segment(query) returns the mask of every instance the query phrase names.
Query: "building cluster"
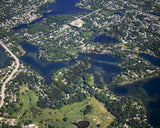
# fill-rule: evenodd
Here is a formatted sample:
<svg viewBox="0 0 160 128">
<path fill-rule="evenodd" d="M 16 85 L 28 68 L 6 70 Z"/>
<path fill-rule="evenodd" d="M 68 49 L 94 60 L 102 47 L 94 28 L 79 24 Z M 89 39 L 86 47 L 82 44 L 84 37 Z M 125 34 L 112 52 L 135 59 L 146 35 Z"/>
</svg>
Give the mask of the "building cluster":
<svg viewBox="0 0 160 128">
<path fill-rule="evenodd" d="M 2 2 L 0 6 L 0 12 L 1 12 L 0 16 L 3 20 L 3 17 L 5 20 L 0 21 L 0 28 L 3 28 L 7 30 L 11 30 L 10 29 L 15 27 L 21 24 L 25 24 L 29 23 L 34 20 L 38 18 L 39 16 L 40 18 L 40 14 L 37 13 L 37 11 L 38 7 L 45 3 L 46 2 L 48 1 L 44 0 L 46 1 L 42 0 L 28 0 L 27 2 L 21 1 L 19 1 L 19 2 L 15 4 L 14 1 L 5 1 L 4 3 Z"/>
</svg>

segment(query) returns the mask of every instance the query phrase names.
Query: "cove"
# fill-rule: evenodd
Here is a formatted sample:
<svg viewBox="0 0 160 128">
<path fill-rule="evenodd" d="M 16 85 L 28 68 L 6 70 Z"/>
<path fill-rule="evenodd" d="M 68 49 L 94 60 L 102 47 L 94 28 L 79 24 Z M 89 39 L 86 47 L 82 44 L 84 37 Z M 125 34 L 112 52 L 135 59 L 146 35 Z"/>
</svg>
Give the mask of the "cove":
<svg viewBox="0 0 160 128">
<path fill-rule="evenodd" d="M 11 58 L 9 58 L 6 54 L 4 49 L 0 46 L 0 68 L 4 68 L 9 65 L 10 65 Z"/>
<path fill-rule="evenodd" d="M 17 27 L 13 28 L 13 30 L 18 30 L 22 28 L 26 28 L 28 24 L 29 25 L 34 24 L 41 21 L 45 18 L 46 18 L 50 15 L 54 15 L 67 14 L 65 15 L 69 14 L 73 14 L 77 15 L 80 12 L 85 12 L 89 10 L 82 9 L 75 7 L 76 3 L 80 1 L 78 0 L 56 0 L 56 3 L 54 3 L 48 2 L 48 11 L 52 11 L 48 13 L 44 13 L 42 17 L 31 22 L 32 23 L 26 24 L 22 24 Z"/>
<path fill-rule="evenodd" d="M 93 36 L 91 40 L 96 43 L 97 42 L 103 42 L 106 43 L 104 42 L 111 43 L 117 43 L 118 41 L 118 40 L 105 35 L 106 34 L 101 34 L 103 35 L 99 35 Z"/>
<path fill-rule="evenodd" d="M 22 47 L 26 52 L 26 54 L 20 58 L 24 63 L 30 66 L 42 76 L 44 77 L 45 81 L 47 84 L 51 83 L 51 75 L 55 72 L 62 68 L 71 66 L 72 65 L 75 63 L 75 60 L 65 61 L 61 62 L 45 62 L 38 59 L 38 51 L 39 51 L 38 47 L 37 47 L 26 42 L 24 42 L 22 43 Z M 79 56 L 76 60 L 83 60 L 83 57 L 88 56 L 92 56 L 93 59 L 91 60 L 90 65 L 91 63 L 91 68 L 87 70 L 88 73 L 92 73 L 95 77 L 95 80 L 96 78 L 98 83 L 99 81 L 97 80 L 101 77 L 103 77 L 105 81 L 109 81 L 112 80 L 112 77 L 117 74 L 121 72 L 121 68 L 117 65 L 120 63 L 120 60 L 110 55 L 103 55 L 85 54 L 79 54 Z"/>
<path fill-rule="evenodd" d="M 156 66 L 160 67 L 160 59 L 151 55 L 142 53 L 139 53 L 138 55 L 143 58 L 147 60 L 152 64 Z"/>
<path fill-rule="evenodd" d="M 160 81 L 160 77 L 156 78 L 154 78 L 149 80 L 145 80 L 133 83 L 134 84 L 130 84 L 123 86 L 110 86 L 109 89 L 115 94 L 121 96 L 131 96 L 136 97 L 140 99 L 141 99 L 145 106 L 147 111 L 148 120 L 151 125 L 155 128 L 159 128 L 160 124 L 160 84 L 159 86 Z"/>
<path fill-rule="evenodd" d="M 104 82 L 109 83 L 111 82 L 113 77 L 121 72 L 122 70 L 118 65 L 121 61 L 115 57 L 110 55 L 102 54 L 97 54 L 99 55 L 94 55 L 94 59 L 91 60 L 91 68 L 88 69 L 87 72 L 93 74 L 94 76 L 95 81 L 97 84 L 100 83 L 100 79 L 103 78 Z"/>
<path fill-rule="evenodd" d="M 37 47 L 26 42 L 24 42 L 22 43 L 22 47 L 26 52 L 26 54 L 24 56 L 20 57 L 21 60 L 28 65 L 32 67 L 31 68 L 38 72 L 43 78 L 44 76 L 45 82 L 46 84 L 50 84 L 51 82 L 51 75 L 55 72 L 64 67 L 68 67 L 72 65 L 73 63 L 73 61 L 57 62 L 50 62 L 42 61 L 39 59 L 38 58 L 38 51 L 39 51 L 38 47 Z"/>
</svg>

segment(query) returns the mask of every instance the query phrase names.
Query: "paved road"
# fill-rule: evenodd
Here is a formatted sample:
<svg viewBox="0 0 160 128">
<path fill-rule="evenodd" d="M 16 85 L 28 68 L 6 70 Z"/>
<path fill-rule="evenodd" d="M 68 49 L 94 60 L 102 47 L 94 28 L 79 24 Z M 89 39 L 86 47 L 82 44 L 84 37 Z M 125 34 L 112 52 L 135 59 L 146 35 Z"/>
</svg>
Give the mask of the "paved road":
<svg viewBox="0 0 160 128">
<path fill-rule="evenodd" d="M 89 16 L 93 14 L 102 10 L 101 8 L 99 9 L 98 9 L 86 15 L 79 18 L 80 20 Z"/>
<path fill-rule="evenodd" d="M 0 45 L 14 58 L 16 62 L 16 66 L 14 70 L 12 72 L 5 80 L 3 83 L 2 87 L 1 88 L 1 99 L 0 108 L 3 106 L 4 102 L 5 94 L 6 84 L 11 80 L 14 75 L 18 70 L 19 66 L 19 59 L 6 47 L 4 43 L 0 40 Z"/>
</svg>

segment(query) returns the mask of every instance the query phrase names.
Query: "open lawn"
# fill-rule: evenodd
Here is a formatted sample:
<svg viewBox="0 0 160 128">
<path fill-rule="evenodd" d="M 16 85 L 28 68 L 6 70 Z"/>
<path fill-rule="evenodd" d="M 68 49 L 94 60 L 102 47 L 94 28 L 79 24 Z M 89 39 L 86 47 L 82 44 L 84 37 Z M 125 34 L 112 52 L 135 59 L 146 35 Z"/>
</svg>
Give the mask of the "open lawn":
<svg viewBox="0 0 160 128">
<path fill-rule="evenodd" d="M 16 112 L 14 116 L 17 116 L 18 122 L 22 122 L 23 121 L 24 123 L 24 120 L 30 120 L 28 119 L 32 118 L 32 114 L 31 109 L 33 106 L 36 106 L 38 99 L 38 93 L 37 95 L 34 91 L 27 89 L 29 88 L 25 86 L 21 88 L 20 93 L 20 102 L 22 105 L 22 106 L 19 112 L 17 114 Z"/>
<path fill-rule="evenodd" d="M 37 125 L 41 128 L 41 127 L 48 128 L 48 124 L 57 128 L 78 128 L 72 123 L 74 123 L 78 120 L 81 119 L 85 121 L 89 121 L 91 124 L 93 128 L 94 128 L 98 127 L 95 125 L 100 124 L 100 127 L 103 128 L 109 125 L 114 119 L 114 118 L 107 110 L 103 105 L 103 104 L 98 101 L 94 98 L 89 98 L 85 100 L 82 102 L 74 103 L 70 105 L 66 105 L 60 109 L 57 109 L 55 110 L 47 108 L 43 109 L 39 108 L 36 106 L 36 102 L 38 101 L 38 96 L 31 90 L 26 89 L 26 88 L 22 88 L 21 91 L 21 102 L 24 104 L 21 110 L 18 114 L 19 115 L 19 119 L 18 122 L 25 123 L 30 122 Z M 87 105 L 91 105 L 92 107 L 92 111 L 85 115 L 83 113 L 87 106 Z"/>
<path fill-rule="evenodd" d="M 37 119 L 33 119 L 36 121 L 42 122 L 44 123 L 39 123 L 40 127 L 44 126 L 45 124 L 49 124 L 52 126 L 63 128 L 76 128 L 76 126 L 72 124 L 75 122 L 79 119 L 86 120 L 84 121 L 89 121 L 92 125 L 94 128 L 98 127 L 95 125 L 100 124 L 100 127 L 103 128 L 109 125 L 114 119 L 114 118 L 106 109 L 103 105 L 103 104 L 98 101 L 94 98 L 88 98 L 82 102 L 76 103 L 69 105 L 67 105 L 58 110 L 53 110 L 48 108 L 46 109 L 41 110 L 42 113 L 37 116 Z M 91 112 L 86 115 L 83 115 L 83 111 L 84 111 L 87 105 L 91 105 L 93 107 Z M 62 120 L 64 119 L 65 116 L 66 121 Z M 39 122 L 35 123 L 38 124 L 38 123 Z"/>
<path fill-rule="evenodd" d="M 93 74 L 90 74 L 90 79 L 89 84 L 90 86 L 94 86 L 94 78 Z"/>
</svg>

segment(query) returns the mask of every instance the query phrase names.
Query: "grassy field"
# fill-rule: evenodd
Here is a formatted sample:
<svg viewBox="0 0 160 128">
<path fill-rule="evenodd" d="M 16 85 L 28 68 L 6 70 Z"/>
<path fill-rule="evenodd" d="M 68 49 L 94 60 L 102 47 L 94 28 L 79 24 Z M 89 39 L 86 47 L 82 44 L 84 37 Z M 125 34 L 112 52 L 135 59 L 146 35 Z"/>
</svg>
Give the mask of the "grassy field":
<svg viewBox="0 0 160 128">
<path fill-rule="evenodd" d="M 90 86 L 94 86 L 94 78 L 93 74 L 89 74 L 91 75 L 90 78 L 89 84 Z"/>
<path fill-rule="evenodd" d="M 21 122 L 21 119 L 25 119 L 27 120 L 28 118 L 32 118 L 32 114 L 30 110 L 31 107 L 36 106 L 36 104 L 38 100 L 38 95 L 35 95 L 37 94 L 33 91 L 28 89 L 28 87 L 22 87 L 20 91 L 20 103 L 24 104 L 23 105 L 21 108 L 21 110 L 18 114 L 17 112 L 18 116 L 18 118 Z"/>
<path fill-rule="evenodd" d="M 103 105 L 103 104 L 99 102 L 94 98 L 89 98 L 85 100 L 82 102 L 80 102 L 65 106 L 60 109 L 53 110 L 48 108 L 44 109 L 38 108 L 36 105 L 37 100 L 38 102 L 38 97 L 33 91 L 29 90 L 26 88 L 22 88 L 21 91 L 21 102 L 24 104 L 21 110 L 18 114 L 19 118 L 18 122 L 24 123 L 30 120 L 34 124 L 38 125 L 41 128 L 41 127 L 48 128 L 48 124 L 57 128 L 78 128 L 72 123 L 74 123 L 79 119 L 81 119 L 85 121 L 89 121 L 91 124 L 93 128 L 94 128 L 98 127 L 95 125 L 100 124 L 100 127 L 103 128 L 109 125 L 114 119 L 114 118 L 106 109 Z M 83 111 L 85 110 L 87 105 L 91 105 L 93 107 L 92 108 L 91 112 L 86 115 L 83 115 Z M 65 118 L 66 120 L 63 119 Z"/>
<path fill-rule="evenodd" d="M 54 0 L 48 0 L 46 1 L 56 3 L 56 1 Z"/>
</svg>

